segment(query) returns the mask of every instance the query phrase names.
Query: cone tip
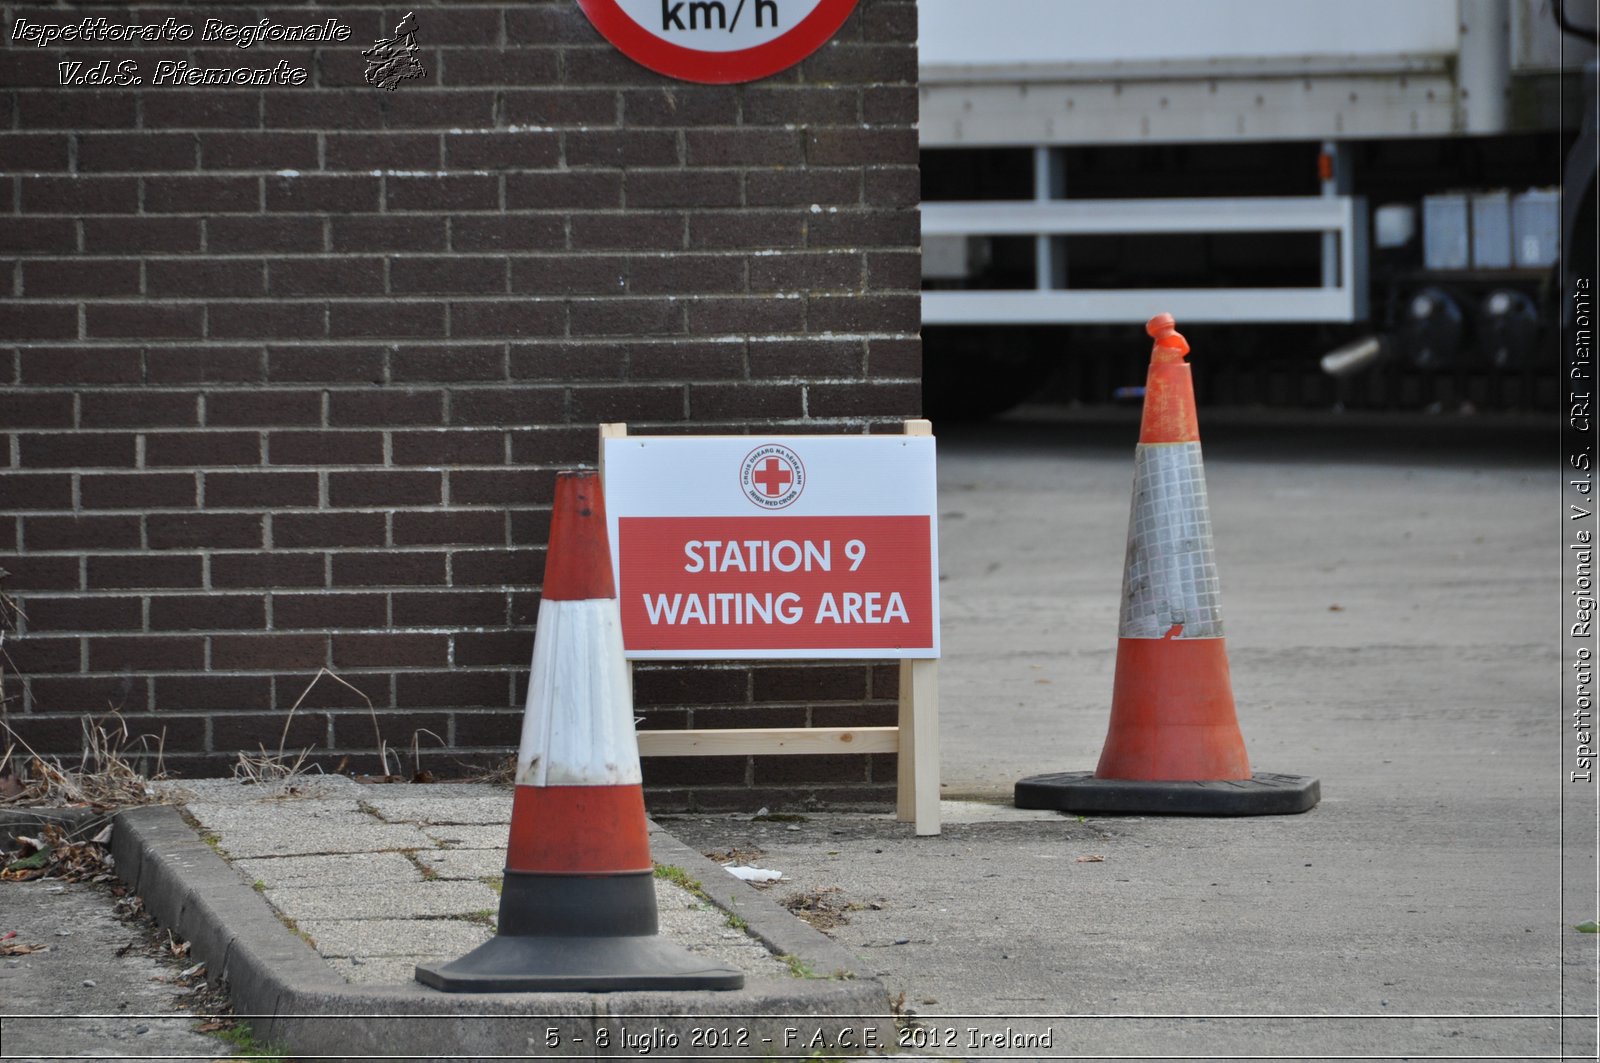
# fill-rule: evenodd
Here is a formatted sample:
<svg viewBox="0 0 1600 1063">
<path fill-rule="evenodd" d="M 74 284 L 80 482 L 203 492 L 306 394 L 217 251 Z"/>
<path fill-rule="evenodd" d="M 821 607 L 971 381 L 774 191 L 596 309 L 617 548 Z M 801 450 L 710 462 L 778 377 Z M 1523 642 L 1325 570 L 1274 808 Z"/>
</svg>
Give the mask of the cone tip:
<svg viewBox="0 0 1600 1063">
<path fill-rule="evenodd" d="M 545 600 L 565 600 L 607 598 L 615 596 L 610 560 L 605 509 L 599 474 L 591 470 L 558 471 L 542 595 Z"/>
<path fill-rule="evenodd" d="M 1153 355 L 1160 360 L 1180 359 L 1190 351 L 1189 345 L 1183 336 L 1176 331 L 1176 324 L 1173 315 L 1164 312 L 1156 315 L 1147 322 L 1146 328 L 1147 334 L 1155 340 Z"/>
</svg>

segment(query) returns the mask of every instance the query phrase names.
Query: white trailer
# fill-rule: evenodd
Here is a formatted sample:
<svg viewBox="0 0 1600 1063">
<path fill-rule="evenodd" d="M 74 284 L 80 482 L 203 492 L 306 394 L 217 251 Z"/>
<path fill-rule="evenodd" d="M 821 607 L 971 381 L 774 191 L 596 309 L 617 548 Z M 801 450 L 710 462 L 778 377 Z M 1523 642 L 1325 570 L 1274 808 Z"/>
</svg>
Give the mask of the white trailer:
<svg viewBox="0 0 1600 1063">
<path fill-rule="evenodd" d="M 1556 313 L 1548 279 L 1559 258 L 1561 166 L 1586 114 L 1582 70 L 1595 57 L 1593 0 L 1225 0 L 919 0 L 924 259 L 923 321 L 933 407 L 949 397 L 970 409 L 981 381 L 1001 406 L 1100 326 L 1133 324 L 1166 310 L 1186 326 L 1297 326 L 1303 343 L 1348 345 L 1329 365 L 1343 373 L 1390 357 L 1425 370 L 1480 363 L 1515 368 L 1538 356 L 1541 330 Z M 1592 200 L 1593 161 L 1575 198 Z"/>
</svg>

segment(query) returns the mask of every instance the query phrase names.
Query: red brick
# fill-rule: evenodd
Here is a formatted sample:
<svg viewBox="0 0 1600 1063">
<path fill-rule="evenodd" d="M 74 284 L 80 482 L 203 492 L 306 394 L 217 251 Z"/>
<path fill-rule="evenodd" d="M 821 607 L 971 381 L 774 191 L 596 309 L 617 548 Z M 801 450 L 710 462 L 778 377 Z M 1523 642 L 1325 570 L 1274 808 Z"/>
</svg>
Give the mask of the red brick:
<svg viewBox="0 0 1600 1063">
<path fill-rule="evenodd" d="M 757 785 L 793 787 L 826 780 L 830 782 L 866 781 L 866 758 L 852 755 L 810 755 L 806 756 L 762 756 L 753 758 L 753 781 Z"/>
<path fill-rule="evenodd" d="M 460 762 L 453 748 L 440 748 L 449 730 L 449 714 L 408 711 L 374 714 L 366 712 L 332 714 L 335 748 L 357 748 L 370 752 L 375 746 L 374 728 L 386 738 L 391 752 L 403 768 L 403 774 L 432 769 L 442 778 L 460 775 Z"/>
<path fill-rule="evenodd" d="M 531 659 L 533 636 L 532 632 L 514 631 L 491 631 L 487 632 L 462 632 L 454 635 L 454 663 L 463 666 L 496 666 L 517 667 L 526 666 Z"/>
<path fill-rule="evenodd" d="M 719 86 L 699 86 L 675 85 L 671 87 L 626 90 L 622 93 L 625 121 L 632 127 L 656 126 L 674 128 L 734 125 L 738 123 L 741 102 L 748 99 L 749 88 L 745 88 L 736 95 Z"/>
<path fill-rule="evenodd" d="M 635 212 L 627 214 L 572 214 L 570 222 L 571 248 L 578 251 L 600 250 L 663 251 L 679 250 L 684 247 L 685 221 L 683 214 L 654 212 Z"/>
<path fill-rule="evenodd" d="M 560 136 L 554 133 L 516 132 L 473 132 L 447 133 L 444 138 L 445 162 L 449 168 L 509 170 L 554 168 L 560 161 Z"/>
<path fill-rule="evenodd" d="M 799 384 L 764 385 L 753 383 L 732 384 L 696 384 L 689 387 L 689 415 L 697 421 L 759 421 L 765 419 L 790 419 L 802 417 L 805 413 L 802 388 Z"/>
<path fill-rule="evenodd" d="M 391 216 L 387 215 L 357 215 L 332 218 L 332 250 L 341 252 L 444 251 L 447 245 L 446 223 L 444 218 L 416 215 Z"/>
<path fill-rule="evenodd" d="M 145 437 L 145 465 L 152 467 L 180 466 L 210 468 L 232 465 L 259 465 L 261 460 L 261 444 L 257 432 L 196 432 L 147 433 Z"/>
<path fill-rule="evenodd" d="M 632 294 L 727 292 L 739 292 L 745 288 L 745 264 L 740 258 L 712 255 L 673 255 L 629 258 L 628 267 L 628 288 Z"/>
<path fill-rule="evenodd" d="M 207 472 L 204 483 L 204 506 L 209 509 L 222 508 L 246 508 L 269 509 L 315 506 L 320 502 L 318 476 L 314 473 L 238 472 Z"/>
<path fill-rule="evenodd" d="M 915 333 L 920 325 L 920 299 L 914 291 L 903 294 L 871 295 L 812 296 L 808 301 L 807 326 L 811 331 L 848 333 L 859 332 L 890 332 Z"/>
<path fill-rule="evenodd" d="M 676 335 L 685 332 L 685 301 L 668 298 L 610 298 L 595 300 L 574 300 L 570 305 L 571 332 L 575 335 L 588 336 L 623 335 Z"/>
<path fill-rule="evenodd" d="M 139 211 L 139 180 L 132 177 L 37 176 L 20 178 L 21 208 L 28 214 L 133 214 Z"/>
<path fill-rule="evenodd" d="M 751 170 L 746 173 L 745 202 L 752 207 L 780 207 L 784 206 L 808 208 L 813 204 L 825 207 L 858 205 L 861 201 L 863 177 L 858 168 L 808 168 L 769 170 Z"/>
<path fill-rule="evenodd" d="M 512 698 L 510 676 L 504 672 L 470 672 L 458 669 L 447 672 L 431 673 L 401 673 L 396 676 L 396 705 L 402 707 L 490 707 L 507 705 Z"/>
<path fill-rule="evenodd" d="M 650 787 L 679 785 L 714 786 L 720 785 L 737 786 L 744 783 L 746 776 L 746 758 L 724 756 L 713 758 L 686 758 L 676 757 L 648 758 L 642 764 L 642 775 L 645 786 Z M 748 792 L 742 789 L 739 793 L 742 797 Z"/>
<path fill-rule="evenodd" d="M 484 344 L 456 344 L 442 347 L 400 347 L 393 350 L 389 357 L 391 377 L 396 382 L 433 382 L 498 381 L 506 378 L 504 349 L 500 345 Z"/>
<path fill-rule="evenodd" d="M 808 84 L 787 86 L 750 86 L 740 100 L 742 120 L 748 125 L 789 126 L 833 125 L 854 126 L 859 122 L 860 90 L 848 87 L 828 88 Z"/>
<path fill-rule="evenodd" d="M 511 461 L 520 464 L 551 465 L 578 465 L 593 462 L 598 452 L 594 429 L 590 427 L 536 428 L 513 433 L 511 441 Z"/>
<path fill-rule="evenodd" d="M 500 431 L 466 431 L 452 430 L 432 432 L 395 432 L 391 434 L 392 459 L 395 465 L 498 465 L 504 463 L 506 450 L 504 433 Z"/>
<path fill-rule="evenodd" d="M 619 256 L 588 255 L 576 257 L 552 255 L 513 259 L 511 263 L 511 288 L 514 292 L 538 295 L 565 294 L 619 294 L 626 290 L 628 274 L 628 260 Z"/>
<path fill-rule="evenodd" d="M 391 131 L 377 133 L 329 133 L 325 135 L 325 169 L 366 171 L 394 169 L 438 170 L 441 162 L 440 137 L 436 135 Z"/>
<path fill-rule="evenodd" d="M 326 334 L 328 310 L 324 304 L 266 300 L 246 303 L 213 303 L 208 307 L 207 336 L 217 339 L 264 339 L 282 341 L 294 338 L 320 338 Z"/>
<path fill-rule="evenodd" d="M 390 289 L 397 294 L 426 293 L 494 295 L 507 293 L 507 267 L 505 259 L 459 256 L 445 257 L 398 257 L 391 260 L 389 267 Z"/>
<path fill-rule="evenodd" d="M 268 438 L 269 463 L 274 465 L 367 464 L 381 464 L 383 460 L 383 439 L 381 433 L 356 431 L 334 432 L 307 432 L 270 432 Z"/>
<path fill-rule="evenodd" d="M 449 664 L 449 636 L 426 634 L 352 634 L 342 633 L 332 636 L 332 663 L 334 668 L 409 668 L 444 667 Z"/>
<path fill-rule="evenodd" d="M 45 303 L 24 303 L 14 301 L 0 304 L 0 334 L 11 340 L 66 339 L 77 338 L 79 331 L 78 322 L 79 312 L 76 306 Z"/>
<path fill-rule="evenodd" d="M 295 176 L 273 176 L 265 179 L 266 209 L 273 212 L 346 214 L 379 211 L 381 198 L 381 179 L 367 175 L 301 175 Z"/>
<path fill-rule="evenodd" d="M 392 507 L 436 505 L 442 501 L 442 474 L 437 472 L 375 470 L 356 472 L 333 472 L 328 475 L 328 502 L 333 507 Z"/>
<path fill-rule="evenodd" d="M 539 583 L 544 567 L 544 552 L 539 550 L 496 550 L 492 551 L 464 551 L 453 554 L 451 564 L 452 584 L 459 587 L 502 586 L 514 586 L 531 588 Z"/>
<path fill-rule="evenodd" d="M 392 595 L 395 627 L 502 627 L 506 621 L 506 597 L 504 593 L 481 591 L 453 591 L 408 593 L 396 592 Z"/>
<path fill-rule="evenodd" d="M 202 587 L 203 561 L 198 555 L 171 555 L 129 554 L 125 555 L 92 555 L 87 560 L 87 587 L 91 590 L 108 590 L 142 588 L 174 589 Z"/>
<path fill-rule="evenodd" d="M 76 597 L 59 597 L 43 598 L 30 595 L 22 604 L 28 616 L 30 632 L 38 634 L 77 631 L 137 631 L 142 625 L 142 604 L 138 597 L 115 597 L 96 594 Z"/>
<path fill-rule="evenodd" d="M 250 132 L 212 132 L 200 134 L 197 138 L 183 138 L 192 141 L 198 138 L 201 167 L 207 170 L 250 170 L 319 169 L 317 137 L 314 133 Z"/>
<path fill-rule="evenodd" d="M 382 259 L 341 257 L 275 259 L 269 262 L 267 286 L 272 295 L 285 297 L 331 295 L 375 295 L 384 292 L 384 265 Z"/>
<path fill-rule="evenodd" d="M 160 347 L 145 352 L 146 371 L 150 384 L 181 384 L 258 383 L 263 380 L 263 355 L 260 349 L 227 347 Z"/>
<path fill-rule="evenodd" d="M 216 669 L 239 670 L 278 670 L 304 667 L 319 668 L 327 664 L 327 635 L 296 634 L 292 635 L 273 634 L 269 635 L 214 635 L 211 640 L 212 667 Z"/>
<path fill-rule="evenodd" d="M 122 516 L 92 516 L 28 517 L 23 522 L 23 540 L 31 554 L 41 551 L 97 549 L 128 549 L 141 547 L 140 517 L 132 515 Z"/>
<path fill-rule="evenodd" d="M 871 416 L 904 416 L 904 411 L 917 409 L 920 401 L 920 383 L 895 384 L 856 383 L 852 384 L 809 384 L 808 389 L 808 410 L 812 417 Z"/>
<path fill-rule="evenodd" d="M 214 587 L 231 589 L 254 588 L 298 588 L 323 586 L 325 582 L 324 555 L 291 553 L 279 550 L 270 553 L 213 554 L 210 560 L 211 583 Z"/>
<path fill-rule="evenodd" d="M 802 164 L 805 160 L 801 135 L 798 130 L 788 129 L 737 128 L 733 129 L 691 129 L 685 132 L 686 163 L 691 166 L 727 166 L 770 167 Z"/>
<path fill-rule="evenodd" d="M 69 167 L 69 139 L 65 134 L 43 133 L 16 133 L 0 130 L 0 157 L 6 158 L 9 171 L 66 171 Z"/>
<path fill-rule="evenodd" d="M 318 391 L 252 391 L 243 392 L 211 392 L 206 397 L 206 423 L 211 426 L 254 426 L 273 427 L 320 424 L 322 415 L 322 396 Z"/>
<path fill-rule="evenodd" d="M 255 128 L 261 126 L 261 103 L 259 94 L 251 92 L 216 92 L 205 94 L 186 92 L 147 92 L 140 95 L 145 129 L 224 129 Z"/>
<path fill-rule="evenodd" d="M 136 133 L 87 133 L 79 136 L 77 150 L 77 169 L 81 172 L 191 171 L 196 169 L 196 146 L 193 136 L 147 130 Z"/>
<path fill-rule="evenodd" d="M 392 211 L 421 211 L 498 210 L 500 205 L 500 183 L 498 177 L 474 175 L 442 175 L 421 177 L 385 177 L 385 209 Z"/>
<path fill-rule="evenodd" d="M 151 514 L 145 519 L 150 549 L 253 549 L 262 546 L 262 516 L 252 514 L 222 514 L 197 513 L 193 514 Z"/>
<path fill-rule="evenodd" d="M 441 52 L 443 60 L 439 83 L 450 86 L 488 85 L 492 86 L 554 84 L 560 81 L 560 67 L 557 50 L 552 48 L 520 48 L 508 50 L 452 49 Z"/>
<path fill-rule="evenodd" d="M 71 728 L 81 743 L 82 725 L 86 716 L 111 713 L 138 712 L 145 709 L 148 703 L 149 680 L 144 677 L 122 676 L 56 676 L 35 678 L 31 684 L 35 712 L 71 711 L 79 714 L 77 725 Z M 82 747 L 74 743 L 74 750 Z"/>
<path fill-rule="evenodd" d="M 81 640 L 77 638 L 55 638 L 35 636 L 7 636 L 6 651 L 9 667 L 22 675 L 42 673 L 73 673 L 81 670 Z"/>
<path fill-rule="evenodd" d="M 506 542 L 505 519 L 503 512 L 459 510 L 455 511 L 411 511 L 394 513 L 393 541 L 396 546 L 438 545 L 489 545 L 502 544 Z"/>
<path fill-rule="evenodd" d="M 502 749 L 517 747 L 524 713 L 520 710 L 507 711 L 458 712 L 454 714 L 455 724 L 455 737 L 459 747 L 490 746 Z"/>
<path fill-rule="evenodd" d="M 72 508 L 72 477 L 66 473 L 36 474 L 25 474 L 0 472 L 0 498 L 4 498 L 6 507 L 11 510 L 48 510 Z"/>
<path fill-rule="evenodd" d="M 272 704 L 272 679 L 268 676 L 168 675 L 154 679 L 154 702 L 160 712 L 180 711 L 222 713 L 270 709 Z"/>
<path fill-rule="evenodd" d="M 418 391 L 385 389 L 374 391 L 332 391 L 329 398 L 329 424 L 334 427 L 376 425 L 384 426 L 421 425 L 437 425 L 443 423 L 443 393 L 439 391 Z"/>
<path fill-rule="evenodd" d="M 6 550 L 0 553 L 0 572 L 4 572 L 4 589 L 8 593 L 43 591 L 54 592 L 76 591 L 80 589 L 79 559 L 75 557 L 52 555 L 17 555 L 10 552 L 14 537 L 6 545 Z"/>
<path fill-rule="evenodd" d="M 743 703 L 748 700 L 750 687 L 750 669 L 743 667 L 709 667 L 675 665 L 671 666 L 639 666 L 634 669 L 634 697 L 642 705 L 698 705 L 728 703 Z"/>
<path fill-rule="evenodd" d="M 272 540 L 275 548 L 375 547 L 384 546 L 386 522 L 383 513 L 290 513 L 272 515 Z"/>
<path fill-rule="evenodd" d="M 918 217 L 915 211 L 841 211 L 811 216 L 807 226 L 807 245 L 813 247 L 858 247 L 863 246 L 916 248 L 920 245 L 920 230 Z"/>
<path fill-rule="evenodd" d="M 242 297 L 259 296 L 265 293 L 265 271 L 260 260 L 189 258 L 172 260 L 153 260 L 146 263 L 146 284 L 148 294 L 154 297 Z"/>
<path fill-rule="evenodd" d="M 400 551 L 387 551 L 382 553 L 336 553 L 332 555 L 332 585 L 342 587 L 394 587 L 442 586 L 446 585 L 446 559 L 443 553 Z"/>
<path fill-rule="evenodd" d="M 791 297 L 778 298 L 758 297 L 704 298 L 694 300 L 689 307 L 689 325 L 691 332 L 699 335 L 765 333 L 793 333 L 801 331 L 806 321 L 806 304 L 802 299 Z"/>
<path fill-rule="evenodd" d="M 384 376 L 385 351 L 382 347 L 339 345 L 310 345 L 290 347 L 271 347 L 268 351 L 268 379 L 274 382 L 360 383 L 382 384 Z"/>
<path fill-rule="evenodd" d="M 478 471 L 455 470 L 450 473 L 450 498 L 453 505 L 484 505 L 527 504 L 537 499 L 553 498 L 555 475 L 553 470 L 497 469 Z"/>
<path fill-rule="evenodd" d="M 615 93 L 605 90 L 559 87 L 534 89 L 511 88 L 503 93 L 505 114 L 508 124 L 548 126 L 552 127 L 614 125 L 618 120 L 618 99 Z M 525 13 L 531 17 L 537 17 L 543 13 L 536 10 Z M 517 11 L 508 11 L 508 18 L 517 15 Z M 534 43 L 546 43 L 546 39 Z"/>
<path fill-rule="evenodd" d="M 23 428 L 69 428 L 73 426 L 73 396 L 65 393 L 0 393 L 0 423 L 12 430 Z M 23 360 L 25 373 L 31 353 L 24 351 Z"/>
<path fill-rule="evenodd" d="M 212 254 L 247 253 L 251 254 L 309 252 L 323 250 L 325 221 L 319 217 L 273 216 L 222 216 L 205 219 L 206 250 Z"/>
<path fill-rule="evenodd" d="M 859 297 L 862 292 L 862 256 L 853 252 L 803 252 L 791 254 L 765 255 L 751 258 L 749 263 L 750 289 L 755 292 L 784 291 L 843 291 Z"/>
<path fill-rule="evenodd" d="M 610 342 L 598 344 L 558 342 L 510 346 L 510 375 L 516 379 L 572 382 L 584 380 L 595 381 L 621 381 L 630 370 L 631 354 L 639 345 Z M 677 341 L 659 345 L 675 350 L 681 346 Z"/>
<path fill-rule="evenodd" d="M 96 259 L 91 267 L 77 259 L 33 259 L 22 262 L 22 295 L 32 298 L 47 298 L 69 296 L 136 296 L 140 294 L 140 264 L 134 260 Z"/>
<path fill-rule="evenodd" d="M 123 636 L 107 638 L 101 637 L 89 639 L 89 670 L 99 672 L 156 672 L 202 669 L 205 658 L 205 642 L 201 637 Z"/>
<path fill-rule="evenodd" d="M 584 386 L 572 388 L 572 421 L 606 423 L 620 421 L 679 421 L 686 418 L 684 388 L 663 386 L 600 387 Z"/>
<path fill-rule="evenodd" d="M 4 226 L 0 226 L 0 254 L 35 253 L 59 253 L 75 248 L 77 240 L 76 233 L 77 224 L 73 219 L 44 217 L 38 218 L 9 217 Z"/>
<path fill-rule="evenodd" d="M 85 509 L 144 509 L 153 507 L 176 508 L 190 508 L 196 504 L 196 481 L 193 473 L 130 473 L 126 474 L 88 474 L 80 477 L 80 496 Z"/>
<path fill-rule="evenodd" d="M 204 312 L 199 305 L 171 305 L 124 303 L 88 304 L 85 308 L 86 335 L 91 338 L 199 338 L 203 333 Z"/>
<path fill-rule="evenodd" d="M 255 177 L 189 177 L 161 174 L 143 178 L 143 210 L 147 213 L 257 213 L 261 208 L 261 181 Z"/>
<path fill-rule="evenodd" d="M 753 342 L 748 350 L 751 378 L 804 378 L 853 376 L 858 378 L 863 372 L 863 343 L 858 340 L 784 340 Z"/>
<path fill-rule="evenodd" d="M 272 597 L 273 628 L 284 629 L 381 628 L 387 626 L 387 604 L 384 594 L 322 592 L 314 594 L 275 593 Z"/>
<path fill-rule="evenodd" d="M 689 244 L 690 249 L 770 249 L 797 248 L 805 245 L 806 217 L 823 217 L 827 215 L 804 216 L 794 213 L 778 213 L 767 211 L 728 211 L 693 215 L 690 219 Z"/>
<path fill-rule="evenodd" d="M 592 172 L 557 171 L 506 175 L 506 205 L 509 210 L 544 210 L 599 209 L 622 206 L 623 200 L 623 175 L 619 172 L 598 171 Z"/>
<path fill-rule="evenodd" d="M 85 428 L 190 426 L 199 424 L 198 395 L 188 392 L 170 392 L 145 390 L 139 392 L 134 402 L 125 394 L 117 392 L 87 392 L 80 397 L 81 421 Z"/>
<path fill-rule="evenodd" d="M 852 665 L 827 666 L 767 667 L 754 671 L 753 701 L 819 701 L 858 700 L 867 696 L 866 673 L 860 666 Z"/>
<path fill-rule="evenodd" d="M 333 302 L 328 307 L 328 335 L 335 338 L 384 338 L 409 339 L 444 338 L 446 315 L 445 304 L 419 301 L 392 302 Z"/>
<path fill-rule="evenodd" d="M 451 393 L 450 422 L 457 425 L 514 425 L 565 421 L 565 395 L 561 388 L 496 387 L 487 389 L 459 389 Z"/>
<path fill-rule="evenodd" d="M 30 469 L 86 467 L 132 467 L 135 463 L 135 437 L 129 433 L 94 433 L 23 435 L 18 436 L 20 467 Z"/>
<path fill-rule="evenodd" d="M 265 627 L 265 608 L 261 597 L 252 595 L 220 595 L 213 592 L 202 595 L 152 596 L 149 609 L 151 630 L 186 630 L 205 631 L 259 629 Z M 213 661 L 213 667 L 222 667 Z"/>
</svg>

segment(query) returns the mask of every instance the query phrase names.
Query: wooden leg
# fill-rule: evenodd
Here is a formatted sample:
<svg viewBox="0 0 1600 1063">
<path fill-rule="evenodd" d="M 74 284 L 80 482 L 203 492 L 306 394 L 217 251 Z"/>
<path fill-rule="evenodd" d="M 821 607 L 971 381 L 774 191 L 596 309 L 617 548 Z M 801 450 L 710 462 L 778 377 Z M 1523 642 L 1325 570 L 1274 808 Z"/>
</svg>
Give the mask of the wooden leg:
<svg viewBox="0 0 1600 1063">
<path fill-rule="evenodd" d="M 938 835 L 941 829 L 939 798 L 940 780 L 937 668 L 937 660 L 902 660 L 900 668 L 898 776 L 897 781 L 897 819 L 914 822 L 917 835 Z"/>
</svg>

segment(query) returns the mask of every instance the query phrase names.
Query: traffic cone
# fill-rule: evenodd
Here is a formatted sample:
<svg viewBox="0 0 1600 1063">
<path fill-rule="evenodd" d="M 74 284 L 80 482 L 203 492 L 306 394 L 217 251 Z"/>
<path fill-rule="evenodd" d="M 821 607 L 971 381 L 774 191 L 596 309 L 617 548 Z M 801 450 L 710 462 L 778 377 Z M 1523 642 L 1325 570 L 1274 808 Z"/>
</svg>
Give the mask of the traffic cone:
<svg viewBox="0 0 1600 1063">
<path fill-rule="evenodd" d="M 1288 814 L 1308 811 L 1321 799 L 1319 781 L 1304 777 L 1252 772 L 1237 721 L 1223 634 L 1219 594 L 1190 367 L 1183 359 L 1190 349 L 1169 314 L 1160 314 L 1146 325 L 1154 343 L 1145 394 L 1129 529 L 1110 726 L 1096 771 L 1033 776 L 1015 784 L 1017 807 L 1099 812 L 1222 815 Z"/>
<path fill-rule="evenodd" d="M 585 991 L 742 988 L 743 973 L 699 958 L 660 937 L 629 677 L 624 657 L 599 476 L 594 473 L 566 472 L 558 477 L 518 763 L 497 936 L 448 965 L 418 965 L 414 977 L 427 986 L 450 992 Z"/>
</svg>

